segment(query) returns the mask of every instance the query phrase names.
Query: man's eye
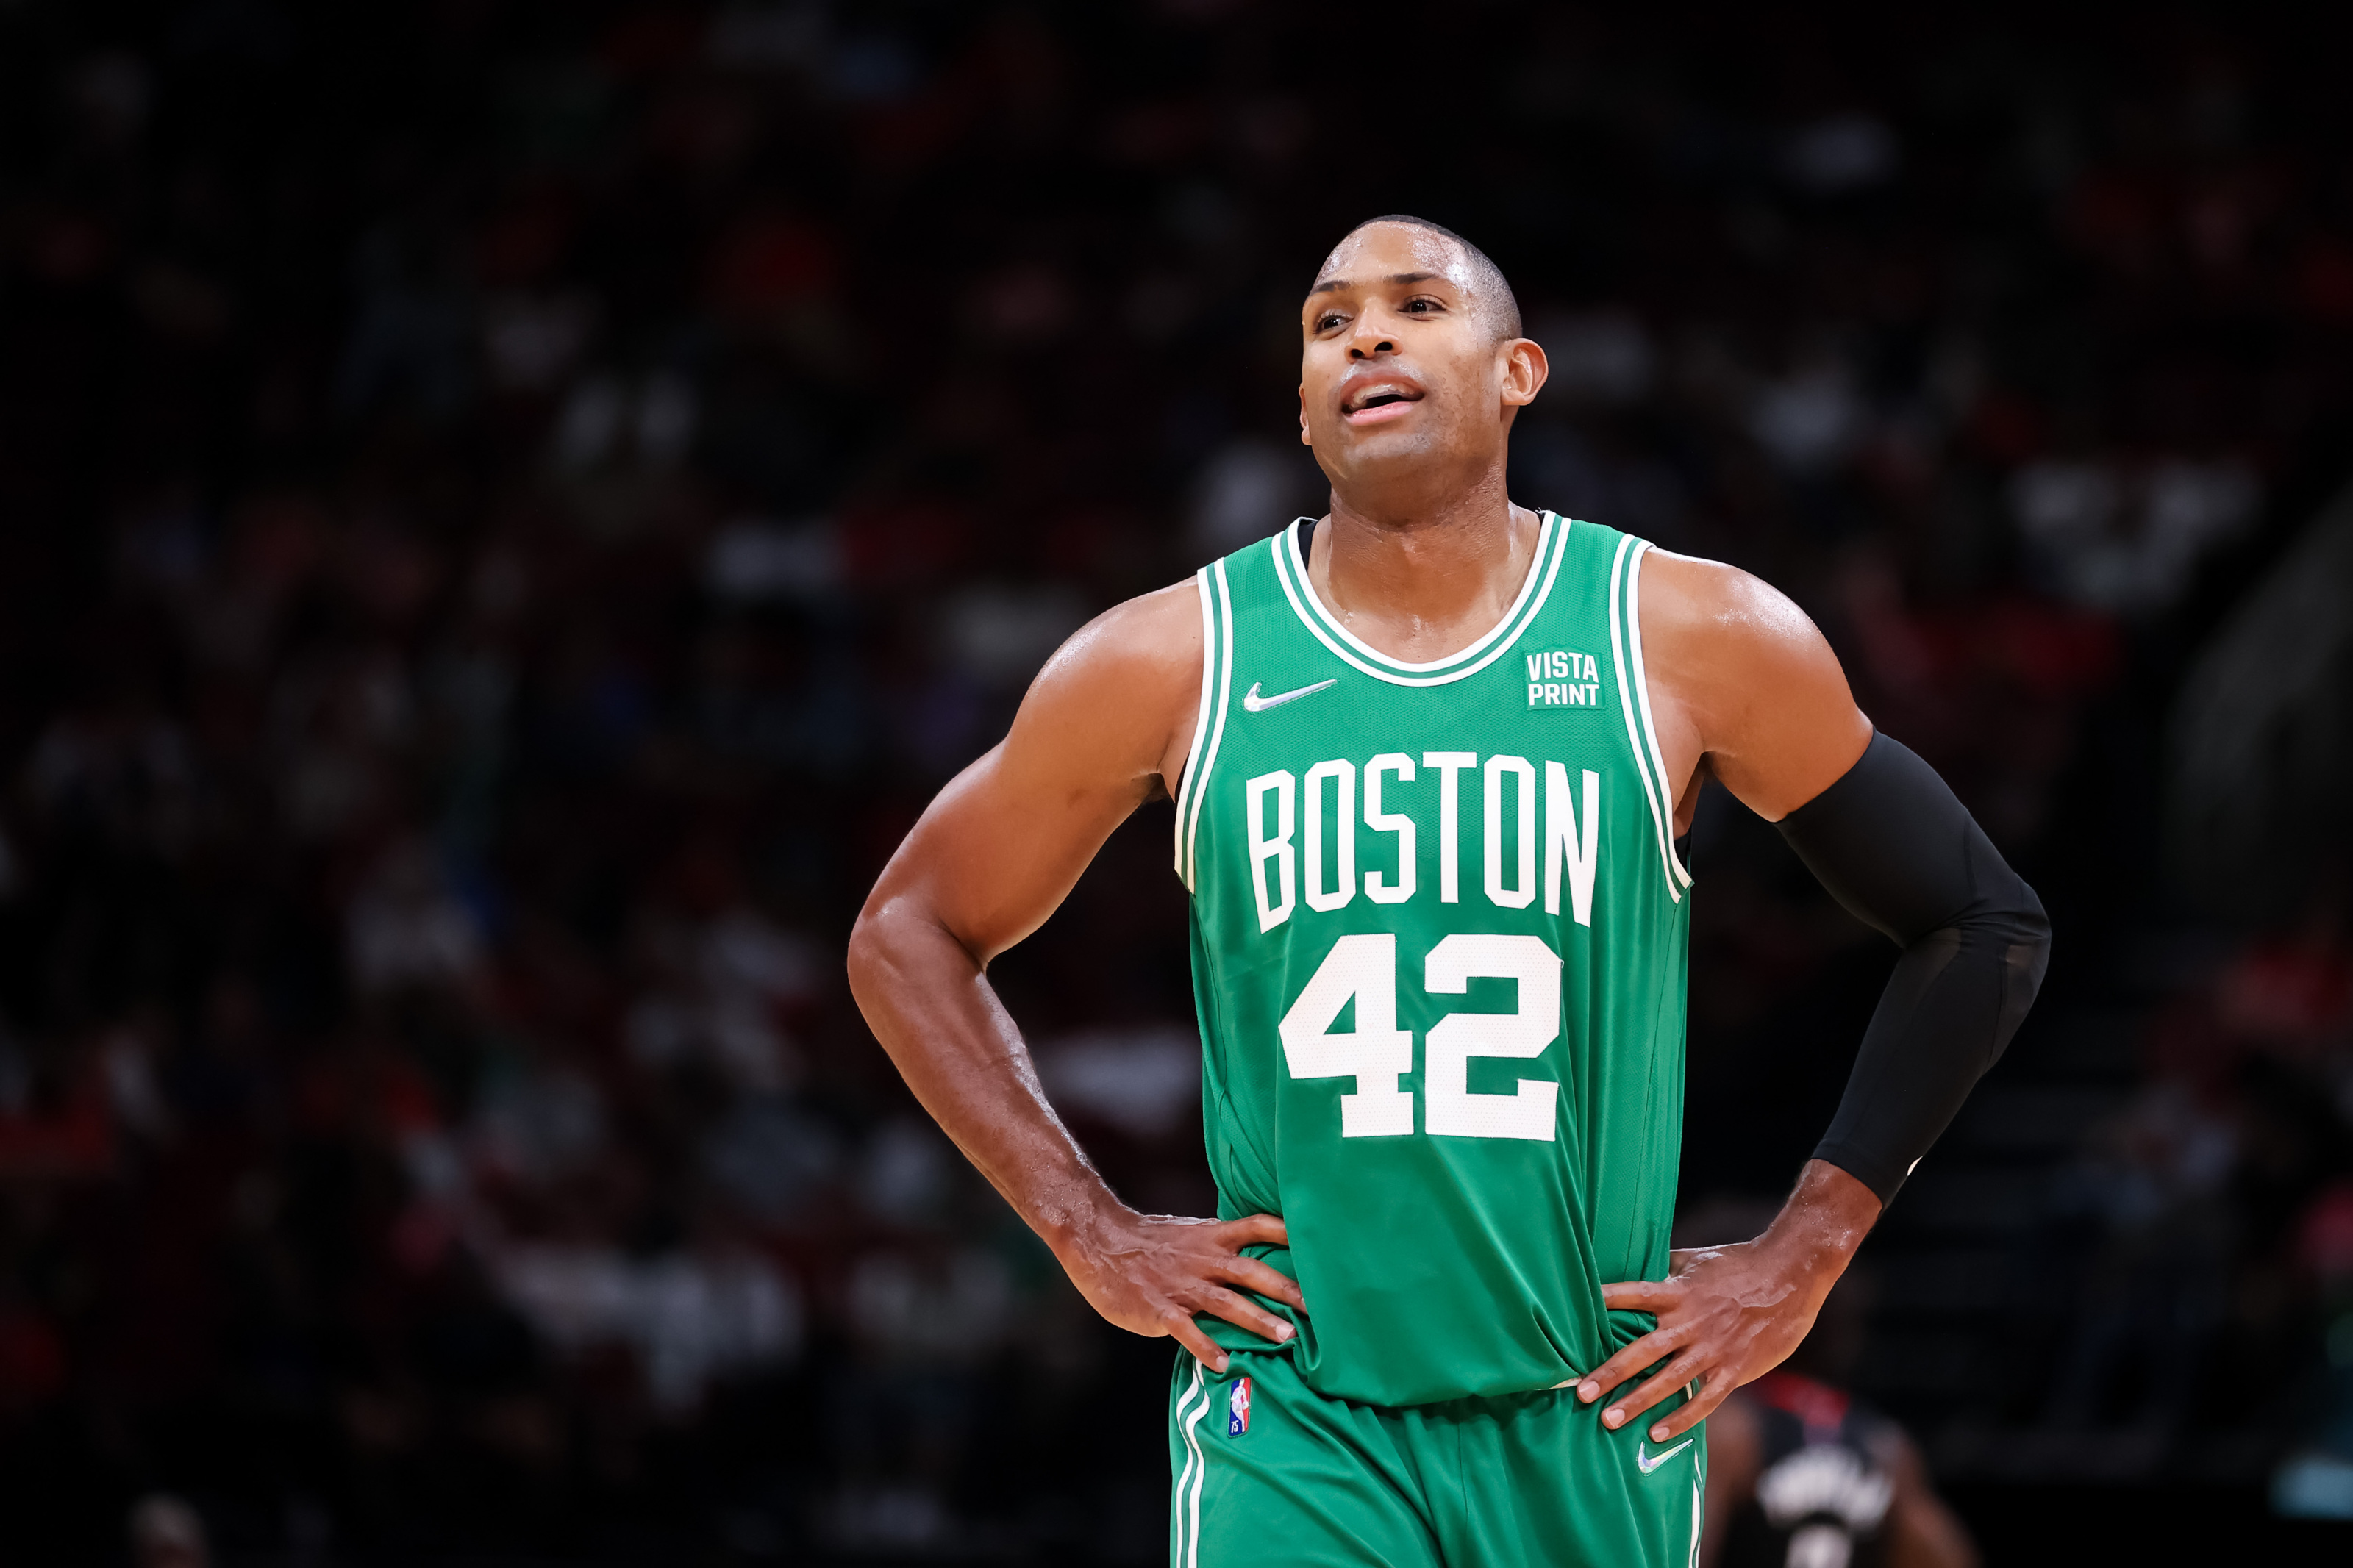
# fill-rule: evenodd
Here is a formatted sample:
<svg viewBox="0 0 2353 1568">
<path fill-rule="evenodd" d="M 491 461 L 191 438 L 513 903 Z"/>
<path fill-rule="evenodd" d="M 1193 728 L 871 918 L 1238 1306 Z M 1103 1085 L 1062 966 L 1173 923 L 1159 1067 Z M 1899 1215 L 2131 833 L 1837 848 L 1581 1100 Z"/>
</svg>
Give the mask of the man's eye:
<svg viewBox="0 0 2353 1568">
<path fill-rule="evenodd" d="M 1427 299 L 1417 299 L 1407 302 L 1404 308 L 1408 312 L 1428 313 L 1440 308 L 1437 300 Z"/>
<path fill-rule="evenodd" d="M 1336 314 L 1328 314 L 1317 319 L 1314 324 L 1314 331 L 1321 332 L 1340 322 L 1342 318 Z"/>
</svg>

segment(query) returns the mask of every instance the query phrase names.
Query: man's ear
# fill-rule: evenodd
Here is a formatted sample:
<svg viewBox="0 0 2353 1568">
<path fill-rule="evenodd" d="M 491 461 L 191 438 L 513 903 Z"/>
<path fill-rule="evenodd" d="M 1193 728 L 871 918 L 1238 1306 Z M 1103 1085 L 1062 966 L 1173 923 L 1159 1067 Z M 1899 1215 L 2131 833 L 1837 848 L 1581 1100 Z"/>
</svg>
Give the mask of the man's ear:
<svg viewBox="0 0 2353 1568">
<path fill-rule="evenodd" d="M 1505 404 L 1514 408 L 1533 403 L 1548 376 L 1548 361 L 1541 346 L 1529 338 L 1506 340 L 1498 349 L 1504 357 L 1503 397 Z"/>
<path fill-rule="evenodd" d="M 1313 442 L 1309 432 L 1307 413 L 1305 403 L 1304 386 L 1303 382 L 1298 388 L 1299 405 L 1299 425 L 1301 444 L 1312 447 Z"/>
</svg>

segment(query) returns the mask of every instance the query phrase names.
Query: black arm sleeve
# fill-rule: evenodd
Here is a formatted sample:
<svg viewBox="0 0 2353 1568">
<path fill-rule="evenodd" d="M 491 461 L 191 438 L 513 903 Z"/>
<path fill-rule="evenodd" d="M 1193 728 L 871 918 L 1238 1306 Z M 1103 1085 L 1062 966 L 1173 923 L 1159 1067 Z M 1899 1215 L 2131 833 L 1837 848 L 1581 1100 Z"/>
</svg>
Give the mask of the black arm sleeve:
<svg viewBox="0 0 2353 1568">
<path fill-rule="evenodd" d="M 1903 953 L 1868 1026 L 1839 1110 L 1814 1156 L 1846 1170 L 1888 1202 L 2016 1032 L 2039 988 L 2048 962 L 2049 920 L 2034 891 L 2011 869 L 1939 775 L 1909 749 L 1877 733 L 1849 773 L 1778 824 L 1785 839 L 1842 907 L 1902 946 Z"/>
</svg>

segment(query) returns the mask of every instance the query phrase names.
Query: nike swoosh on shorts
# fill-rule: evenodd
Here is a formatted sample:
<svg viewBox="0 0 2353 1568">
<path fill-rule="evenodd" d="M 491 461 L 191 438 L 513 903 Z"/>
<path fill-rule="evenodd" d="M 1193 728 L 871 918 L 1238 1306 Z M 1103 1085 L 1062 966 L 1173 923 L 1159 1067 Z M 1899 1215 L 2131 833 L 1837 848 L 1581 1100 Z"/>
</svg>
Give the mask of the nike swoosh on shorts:
<svg viewBox="0 0 2353 1568">
<path fill-rule="evenodd" d="M 1637 1466 L 1641 1474 L 1650 1474 L 1693 1443 L 1694 1439 L 1688 1437 L 1653 1457 L 1647 1454 L 1645 1443 L 1638 1441 Z"/>
</svg>

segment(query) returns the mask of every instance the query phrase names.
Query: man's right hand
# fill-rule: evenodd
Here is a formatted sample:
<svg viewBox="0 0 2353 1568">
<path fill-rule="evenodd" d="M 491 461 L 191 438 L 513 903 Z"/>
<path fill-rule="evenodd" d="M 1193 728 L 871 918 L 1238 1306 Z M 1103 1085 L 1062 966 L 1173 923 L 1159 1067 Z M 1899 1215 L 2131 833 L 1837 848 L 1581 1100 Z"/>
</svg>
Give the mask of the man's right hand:
<svg viewBox="0 0 2353 1568">
<path fill-rule="evenodd" d="M 1091 1305 L 1111 1322 L 1141 1335 L 1170 1336 L 1221 1373 L 1229 1358 L 1195 1321 L 1197 1312 L 1219 1318 L 1279 1344 L 1296 1331 L 1247 1293 L 1303 1311 L 1298 1286 L 1241 1248 L 1288 1244 L 1282 1220 L 1265 1214 L 1228 1221 L 1138 1214 L 1117 1199 L 1051 1109 L 1019 1031 L 987 981 L 987 964 L 1038 927 L 1060 904 L 1110 833 L 1145 800 L 1176 792 L 1196 726 L 1204 655 L 1200 594 L 1190 582 L 1127 602 L 1079 631 L 1038 676 L 1006 740 L 967 768 L 933 802 L 885 869 L 854 928 L 848 955 L 850 982 L 866 1018 L 924 1108 L 1051 1249 Z"/>
<path fill-rule="evenodd" d="M 1144 1336 L 1172 1336 L 1213 1371 L 1223 1373 L 1229 1365 L 1229 1354 L 1204 1332 L 1194 1315 L 1208 1313 L 1279 1343 L 1291 1340 L 1294 1327 L 1241 1294 L 1243 1289 L 1305 1310 L 1297 1283 L 1261 1261 L 1239 1255 L 1245 1246 L 1288 1246 L 1284 1221 L 1264 1213 L 1229 1221 L 1139 1214 L 1123 1207 L 1076 1227 L 1055 1246 L 1057 1256 L 1088 1302 L 1111 1323 Z"/>
</svg>

